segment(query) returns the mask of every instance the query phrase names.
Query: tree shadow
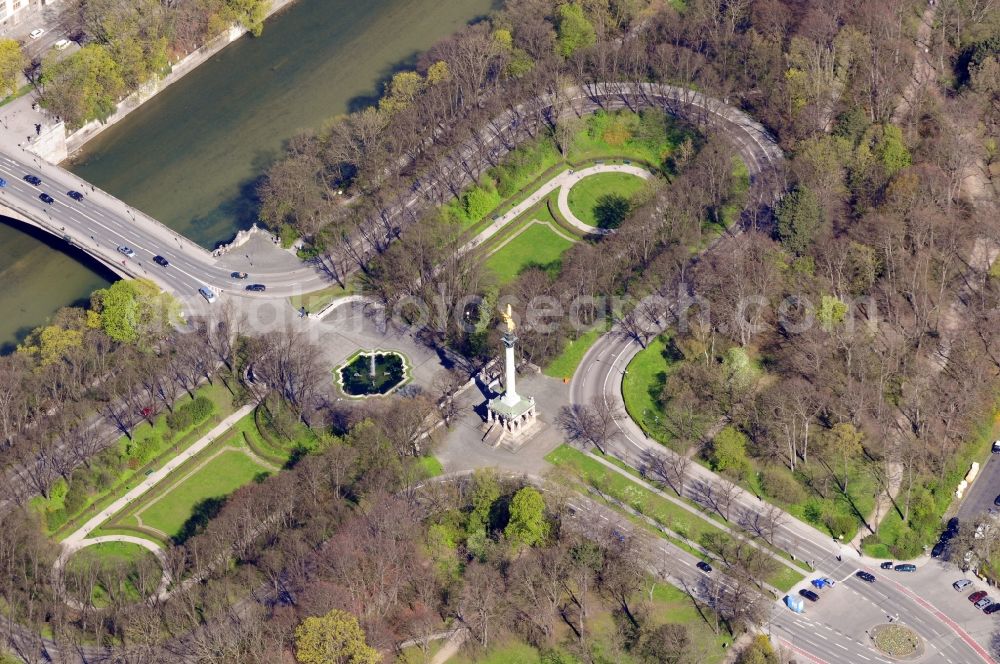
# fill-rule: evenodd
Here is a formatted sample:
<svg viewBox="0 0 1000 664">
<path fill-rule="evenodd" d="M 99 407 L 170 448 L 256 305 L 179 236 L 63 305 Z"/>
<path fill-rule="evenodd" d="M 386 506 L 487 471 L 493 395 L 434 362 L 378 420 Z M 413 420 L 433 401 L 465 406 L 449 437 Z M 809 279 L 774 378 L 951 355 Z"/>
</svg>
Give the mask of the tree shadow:
<svg viewBox="0 0 1000 664">
<path fill-rule="evenodd" d="M 172 539 L 175 544 L 182 544 L 203 531 L 209 521 L 217 516 L 227 501 L 227 497 L 210 497 L 199 502 L 192 508 L 192 514 L 184 523 L 179 531 Z"/>
<path fill-rule="evenodd" d="M 632 205 L 629 199 L 619 194 L 603 194 L 598 198 L 593 211 L 598 228 L 609 230 L 618 228 L 624 220 L 628 217 L 632 210 Z"/>
</svg>

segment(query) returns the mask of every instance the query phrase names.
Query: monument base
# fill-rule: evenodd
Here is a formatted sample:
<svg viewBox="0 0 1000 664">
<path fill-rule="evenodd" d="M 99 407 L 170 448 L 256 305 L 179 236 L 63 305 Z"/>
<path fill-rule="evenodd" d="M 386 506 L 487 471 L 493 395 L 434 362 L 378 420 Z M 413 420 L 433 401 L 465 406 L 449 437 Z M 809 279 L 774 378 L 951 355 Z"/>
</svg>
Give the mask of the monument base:
<svg viewBox="0 0 1000 664">
<path fill-rule="evenodd" d="M 537 413 L 535 401 L 533 397 L 519 399 L 515 404 L 511 405 L 504 402 L 501 396 L 487 401 L 487 420 L 486 424 L 487 432 L 483 440 L 493 447 L 503 446 L 515 451 L 527 440 L 529 433 L 537 422 Z"/>
</svg>

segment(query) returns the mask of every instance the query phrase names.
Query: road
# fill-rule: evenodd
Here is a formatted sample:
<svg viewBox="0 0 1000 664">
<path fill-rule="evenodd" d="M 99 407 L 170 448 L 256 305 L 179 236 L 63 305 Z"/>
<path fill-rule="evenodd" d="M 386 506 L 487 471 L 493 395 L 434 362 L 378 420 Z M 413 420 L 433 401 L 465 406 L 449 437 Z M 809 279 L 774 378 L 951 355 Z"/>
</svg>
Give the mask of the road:
<svg viewBox="0 0 1000 664">
<path fill-rule="evenodd" d="M 994 503 L 1000 493 L 1000 454 L 991 454 L 980 470 L 976 478 L 968 489 L 956 515 L 962 523 L 973 523 L 982 513 L 998 510 Z"/>
</svg>

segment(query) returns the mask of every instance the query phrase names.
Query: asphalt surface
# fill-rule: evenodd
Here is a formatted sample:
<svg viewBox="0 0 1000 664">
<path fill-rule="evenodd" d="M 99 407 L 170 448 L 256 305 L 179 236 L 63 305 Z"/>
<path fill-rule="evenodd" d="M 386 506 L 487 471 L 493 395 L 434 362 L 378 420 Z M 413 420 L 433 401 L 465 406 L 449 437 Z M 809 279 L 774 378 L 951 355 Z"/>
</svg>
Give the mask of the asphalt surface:
<svg viewBox="0 0 1000 664">
<path fill-rule="evenodd" d="M 1000 511 L 993 503 L 1000 491 L 1000 454 L 991 454 L 988 460 L 983 464 L 977 477 L 968 489 L 956 515 L 962 523 L 971 523 L 982 513 L 990 511 Z"/>
</svg>

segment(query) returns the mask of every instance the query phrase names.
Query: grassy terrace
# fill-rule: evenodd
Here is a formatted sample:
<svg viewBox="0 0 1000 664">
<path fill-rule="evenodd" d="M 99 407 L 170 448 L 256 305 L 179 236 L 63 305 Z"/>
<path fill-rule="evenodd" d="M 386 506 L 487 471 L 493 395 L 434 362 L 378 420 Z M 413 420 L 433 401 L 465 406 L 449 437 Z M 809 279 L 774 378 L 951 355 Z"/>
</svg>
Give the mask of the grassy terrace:
<svg viewBox="0 0 1000 664">
<path fill-rule="evenodd" d="M 551 377 L 568 379 L 572 377 L 588 350 L 606 330 L 606 325 L 600 324 L 595 327 L 582 333 L 575 339 L 569 340 L 561 353 L 543 370 L 545 374 Z"/>
<path fill-rule="evenodd" d="M 213 384 L 207 384 L 195 391 L 195 396 L 207 399 L 212 403 L 212 413 L 205 419 L 176 430 L 169 427 L 166 413 L 154 418 L 153 423 L 144 422 L 133 429 L 132 440 L 123 435 L 117 443 L 98 455 L 89 467 L 78 468 L 73 474 L 69 485 L 53 491 L 49 500 L 37 497 L 31 501 L 32 507 L 45 517 L 48 534 L 57 539 L 65 537 L 108 504 L 140 482 L 145 476 L 166 464 L 179 453 L 195 442 L 234 410 L 230 393 L 220 380 Z M 175 403 L 175 411 L 196 401 L 185 395 Z"/>
<path fill-rule="evenodd" d="M 600 214 L 605 197 L 618 198 L 629 201 L 646 188 L 647 184 L 645 180 L 629 173 L 609 172 L 594 174 L 582 179 L 571 188 L 568 195 L 568 204 L 570 209 L 579 220 L 593 227 L 604 227 L 610 225 L 605 223 L 605 215 Z"/>
<path fill-rule="evenodd" d="M 539 214 L 534 216 L 514 236 L 507 240 L 486 259 L 486 266 L 495 273 L 500 283 L 504 284 L 514 280 L 522 271 L 530 267 L 537 267 L 548 272 L 556 272 L 560 269 L 562 253 L 575 242 L 555 227 L 553 222 L 536 219 L 547 215 Z"/>
<path fill-rule="evenodd" d="M 705 513 L 701 516 L 695 515 L 673 502 L 662 497 L 620 474 L 614 472 L 588 456 L 564 444 L 548 455 L 546 460 L 558 467 L 567 469 L 585 484 L 591 486 L 631 507 L 637 512 L 649 517 L 675 533 L 702 546 L 712 538 L 730 539 L 729 534 L 713 523 L 713 516 Z M 805 576 L 781 564 L 766 580 L 779 589 L 787 590 Z"/>
</svg>

